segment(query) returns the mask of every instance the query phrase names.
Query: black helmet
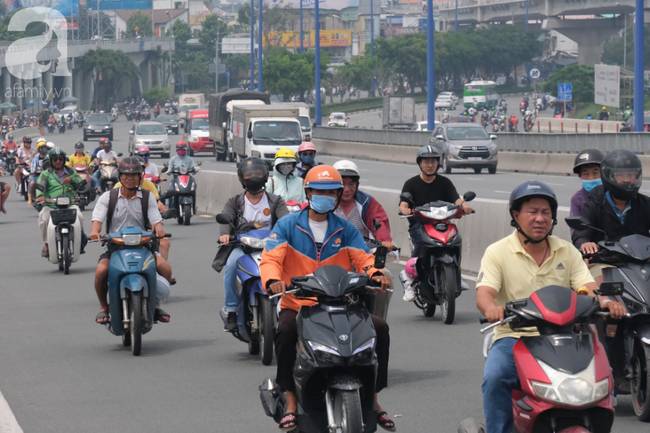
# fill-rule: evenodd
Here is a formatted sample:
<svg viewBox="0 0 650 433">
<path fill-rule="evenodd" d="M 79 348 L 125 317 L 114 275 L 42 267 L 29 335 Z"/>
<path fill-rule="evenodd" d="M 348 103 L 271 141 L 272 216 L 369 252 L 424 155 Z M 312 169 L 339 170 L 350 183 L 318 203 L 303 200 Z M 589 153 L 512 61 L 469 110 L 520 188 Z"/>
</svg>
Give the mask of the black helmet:
<svg viewBox="0 0 650 433">
<path fill-rule="evenodd" d="M 601 176 L 604 188 L 608 191 L 616 198 L 623 200 L 629 200 L 635 197 L 639 190 L 642 182 L 642 165 L 640 160 L 637 155 L 630 151 L 626 150 L 616 150 L 607 154 L 601 164 Z M 621 179 L 617 180 L 617 177 L 626 174 L 631 175 L 628 182 L 621 182 Z"/>
<path fill-rule="evenodd" d="M 120 161 L 118 165 L 118 169 L 119 175 L 126 174 L 143 174 L 143 167 L 141 161 L 136 157 L 125 157 Z"/>
<path fill-rule="evenodd" d="M 511 192 L 509 200 L 509 212 L 512 218 L 511 223 L 514 227 L 518 227 L 513 216 L 513 211 L 519 211 L 524 201 L 537 197 L 547 199 L 550 205 L 554 224 L 557 224 L 557 213 L 558 203 L 556 195 L 550 186 L 543 182 L 534 180 L 524 182 L 518 186 Z"/>
<path fill-rule="evenodd" d="M 575 174 L 579 174 L 580 168 L 586 165 L 600 165 L 605 157 L 602 152 L 596 149 L 586 149 L 577 154 L 574 163 L 573 171 Z"/>
<path fill-rule="evenodd" d="M 441 155 L 439 150 L 434 146 L 430 144 L 423 146 L 418 150 L 417 154 L 416 161 L 419 166 L 421 159 L 426 158 L 436 158 L 440 161 Z"/>
<path fill-rule="evenodd" d="M 57 147 L 49 151 L 48 154 L 50 161 L 54 161 L 56 159 L 61 159 L 65 161 L 67 159 L 67 155 L 63 149 Z"/>
<path fill-rule="evenodd" d="M 237 172 L 239 180 L 243 187 L 243 188 L 252 193 L 258 193 L 263 189 L 268 179 L 269 171 L 267 164 L 261 158 L 246 158 L 238 164 Z"/>
<path fill-rule="evenodd" d="M 31 144 L 32 142 L 32 138 L 28 136 L 24 136 L 22 140 L 24 142 L 22 143 L 27 143 Z"/>
<path fill-rule="evenodd" d="M 83 150 L 85 147 L 84 143 L 81 141 L 80 141 L 76 143 L 74 147 L 76 151 L 77 150 Z"/>
</svg>

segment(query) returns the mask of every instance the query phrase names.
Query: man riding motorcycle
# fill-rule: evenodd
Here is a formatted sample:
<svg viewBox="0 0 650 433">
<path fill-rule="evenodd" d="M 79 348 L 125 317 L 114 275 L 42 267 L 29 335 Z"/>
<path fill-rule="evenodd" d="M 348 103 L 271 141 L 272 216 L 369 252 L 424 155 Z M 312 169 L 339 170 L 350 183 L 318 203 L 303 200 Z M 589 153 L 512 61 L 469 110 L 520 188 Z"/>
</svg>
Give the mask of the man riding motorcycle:
<svg viewBox="0 0 650 433">
<path fill-rule="evenodd" d="M 24 136 L 22 140 L 22 145 L 17 151 L 17 165 L 24 164 L 31 165 L 31 161 L 34 156 L 34 151 L 32 147 L 32 140 L 30 137 Z M 22 169 L 19 165 L 15 170 L 14 175 L 17 187 L 21 185 L 23 173 L 22 174 Z"/>
<path fill-rule="evenodd" d="M 162 238 L 165 234 L 162 218 L 154 200 L 150 200 L 148 192 L 140 190 L 139 186 L 142 180 L 143 170 L 141 162 L 136 157 L 128 157 L 121 160 L 118 166 L 119 177 L 122 187 L 118 190 L 107 191 L 99 197 L 94 208 L 91 220 L 90 240 L 99 240 L 102 226 L 106 221 L 106 233 L 117 232 L 124 228 L 132 226 L 145 230 L 151 229 L 157 238 Z M 110 319 L 108 311 L 107 294 L 107 284 L 109 260 L 112 252 L 110 247 L 101 255 L 95 271 L 95 289 L 100 305 L 100 311 L 97 315 L 95 321 L 99 324 L 107 324 Z M 175 283 L 170 265 L 160 253 L 156 252 L 156 264 L 157 272 L 171 283 Z M 170 322 L 169 314 L 157 306 L 155 312 L 155 320 L 162 322 Z"/>
<path fill-rule="evenodd" d="M 102 162 L 117 163 L 118 156 L 116 152 L 112 150 L 112 144 L 107 138 L 103 137 L 100 141 L 100 145 L 102 149 L 98 151 L 95 157 L 93 162 L 97 169 L 92 175 L 93 179 L 93 184 L 97 186 L 101 185 L 101 180 L 102 170 L 99 168 Z M 98 192 L 101 192 L 98 187 Z"/>
<path fill-rule="evenodd" d="M 320 165 L 315 161 L 316 153 L 316 149 L 315 145 L 311 142 L 304 141 L 306 142 L 302 142 L 298 148 L 298 157 L 299 161 L 296 167 L 296 174 L 301 177 L 304 178 L 306 174 L 309 170 L 315 166 Z"/>
<path fill-rule="evenodd" d="M 48 168 L 48 153 L 51 149 L 48 142 L 43 138 L 39 138 L 36 143 L 37 154 L 32 159 L 30 165 L 30 173 L 29 194 L 28 203 L 31 205 L 35 197 L 35 189 L 37 178 L 42 172 Z"/>
<path fill-rule="evenodd" d="M 144 173 L 145 177 L 150 179 L 153 178 L 158 179 L 160 176 L 160 172 L 158 166 L 154 162 L 150 161 L 150 148 L 147 146 L 141 146 L 136 149 L 135 154 L 138 157 L 143 161 L 144 167 Z"/>
<path fill-rule="evenodd" d="M 263 253 L 260 268 L 263 287 L 274 293 L 284 293 L 292 277 L 307 275 L 324 265 L 337 265 L 349 270 L 366 273 L 384 289 L 390 287 L 390 278 L 373 267 L 374 257 L 370 254 L 360 233 L 352 224 L 334 214 L 343 192 L 343 180 L 333 166 L 321 165 L 309 171 L 305 177 L 304 188 L 310 207 L 282 218 L 274 228 Z M 285 294 L 281 301 L 276 337 L 277 373 L 277 382 L 286 399 L 286 411 L 279 423 L 280 430 L 289 431 L 295 429 L 297 404 L 293 371 L 296 355 L 297 334 L 296 317 L 301 306 L 314 305 L 314 300 L 297 298 L 291 294 Z M 376 351 L 378 360 L 377 393 L 386 387 L 389 350 L 389 340 L 388 325 L 380 318 L 371 316 L 377 336 Z M 381 407 L 375 394 L 374 407 L 378 424 L 389 431 L 395 431 L 395 423 Z"/>
<path fill-rule="evenodd" d="M 343 190 L 339 205 L 335 211 L 335 214 L 353 224 L 362 234 L 366 238 L 371 237 L 379 241 L 389 249 L 393 246 L 390 228 L 389 218 L 384 209 L 378 201 L 368 194 L 359 190 L 360 171 L 354 162 L 347 160 L 341 160 L 336 162 L 333 166 L 341 174 L 343 181 Z"/>
<path fill-rule="evenodd" d="M 176 144 L 176 155 L 170 159 L 166 172 L 169 173 L 185 170 L 189 173 L 196 173 L 196 168 L 195 163 L 188 153 L 188 145 L 186 141 L 182 140 Z M 175 210 L 174 200 L 175 196 L 174 191 L 168 188 L 163 198 L 167 200 L 167 206 Z"/>
<path fill-rule="evenodd" d="M 446 177 L 437 174 L 440 163 L 441 155 L 438 149 L 431 145 L 425 145 L 418 150 L 416 161 L 421 173 L 407 180 L 402 187 L 402 193 L 409 193 L 413 199 L 412 203 L 401 201 L 399 205 L 401 215 L 412 215 L 412 209 L 435 201 L 442 201 L 462 206 L 464 214 L 473 213 L 473 209 L 462 200 L 452 182 Z M 419 254 L 419 248 L 422 241 L 420 237 L 420 222 L 413 218 L 409 218 L 409 234 L 414 247 L 412 253 L 412 257 L 407 264 L 406 269 L 399 274 L 404 287 L 403 301 L 408 302 L 415 300 L 415 292 L 412 285 L 415 278 L 415 263 Z"/>
<path fill-rule="evenodd" d="M 227 314 L 227 321 L 224 331 L 231 332 L 237 327 L 237 318 L 236 314 L 240 301 L 236 286 L 236 271 L 237 261 L 245 254 L 243 250 L 230 244 L 230 237 L 245 225 L 250 226 L 249 230 L 266 227 L 270 228 L 274 226 L 277 220 L 288 213 L 284 200 L 279 196 L 264 190 L 264 186 L 267 182 L 268 176 L 268 169 L 266 163 L 258 158 L 247 158 L 238 165 L 238 178 L 245 192 L 232 196 L 225 205 L 221 213 L 229 217 L 234 223 L 230 226 L 222 226 L 219 238 L 220 247 L 212 267 L 219 272 L 223 269 L 225 294 L 223 311 Z"/>
<path fill-rule="evenodd" d="M 3 141 L 2 146 L 2 151 L 5 152 L 17 149 L 17 145 L 14 139 L 14 138 L 13 134 L 9 133 L 11 134 L 7 134 L 6 139 Z"/>
<path fill-rule="evenodd" d="M 282 147 L 275 153 L 274 168 L 273 172 L 266 184 L 265 188 L 267 192 L 280 196 L 286 201 L 295 201 L 301 203 L 305 201 L 305 196 L 302 178 L 294 174 L 297 164 L 295 153 L 291 149 Z"/>
<path fill-rule="evenodd" d="M 642 165 L 640 159 L 632 152 L 625 150 L 615 150 L 606 155 L 601 164 L 601 173 L 602 185 L 594 189 L 590 194 L 581 216 L 586 223 L 604 231 L 606 235 L 587 228 L 573 231 L 572 238 L 574 244 L 584 254 L 595 254 L 598 250 L 597 242 L 605 239 L 610 240 L 617 240 L 624 236 L 635 234 L 648 235 L 650 228 L 650 198 L 638 192 L 642 182 Z M 605 265 L 596 265 L 591 268 L 597 283 L 603 278 L 600 274 Z"/>
<path fill-rule="evenodd" d="M 476 285 L 477 308 L 488 321 L 497 322 L 504 318 L 504 307 L 507 302 L 528 297 L 536 290 L 549 285 L 557 285 L 571 288 L 581 294 L 593 296 L 596 285 L 580 254 L 570 243 L 552 235 L 552 230 L 557 221 L 557 198 L 552 189 L 541 181 L 527 181 L 515 188 L 510 195 L 509 210 L 512 224 L 515 230 L 512 234 L 490 245 L 483 255 Z M 495 329 L 494 340 L 485 363 L 482 387 L 486 433 L 513 433 L 513 419 L 511 395 L 518 382 L 512 351 L 519 337 L 534 335 L 536 331 L 513 331 L 507 324 Z M 611 317 L 620 318 L 626 313 L 623 305 L 608 298 L 599 299 L 601 308 L 609 310 Z"/>
<path fill-rule="evenodd" d="M 73 201 L 76 197 L 76 192 L 78 187 L 84 184 L 84 180 L 74 171 L 64 166 L 67 160 L 66 153 L 61 149 L 54 149 L 49 152 L 49 168 L 42 171 L 37 180 L 35 185 L 36 193 L 36 203 L 43 206 L 39 213 L 38 222 L 42 237 L 43 245 L 41 253 L 43 257 L 49 257 L 49 250 L 47 242 L 47 227 L 50 220 L 50 212 L 52 204 L 46 202 L 46 199 L 54 199 L 58 197 L 68 197 Z M 75 205 L 70 207 L 76 209 L 82 227 L 81 248 L 82 254 L 87 240 L 83 230 L 83 219 L 82 214 L 78 207 Z"/>
<path fill-rule="evenodd" d="M 94 161 L 97 157 L 97 154 L 102 150 L 106 148 L 107 145 L 111 145 L 110 139 L 109 141 L 107 137 L 101 137 L 99 140 L 98 147 L 96 147 L 93 151 L 91 155 L 91 156 Z"/>
<path fill-rule="evenodd" d="M 574 163 L 573 172 L 578 175 L 581 180 L 582 188 L 572 196 L 570 204 L 570 215 L 573 217 L 578 217 L 582 215 L 585 206 L 589 199 L 589 193 L 598 186 L 602 185 L 601 174 L 601 163 L 605 156 L 598 149 L 587 149 L 577 154 Z"/>
</svg>

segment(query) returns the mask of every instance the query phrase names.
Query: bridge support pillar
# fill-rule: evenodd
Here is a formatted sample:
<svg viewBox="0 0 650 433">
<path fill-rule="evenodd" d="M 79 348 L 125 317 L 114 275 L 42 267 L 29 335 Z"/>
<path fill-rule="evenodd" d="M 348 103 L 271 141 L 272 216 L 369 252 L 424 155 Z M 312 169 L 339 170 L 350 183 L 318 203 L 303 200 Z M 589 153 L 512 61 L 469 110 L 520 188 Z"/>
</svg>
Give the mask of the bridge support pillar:
<svg viewBox="0 0 650 433">
<path fill-rule="evenodd" d="M 2 68 L 2 83 L 3 93 L 2 98 L 3 102 L 12 102 L 13 91 L 11 83 L 11 74 L 7 68 Z"/>
<path fill-rule="evenodd" d="M 605 42 L 611 37 L 618 33 L 623 27 L 623 21 L 620 17 L 612 19 L 576 20 L 563 20 L 556 18 L 545 19 L 541 29 L 550 30 L 555 30 L 563 34 L 574 41 L 578 44 L 578 63 L 592 65 L 601 62 Z"/>
</svg>

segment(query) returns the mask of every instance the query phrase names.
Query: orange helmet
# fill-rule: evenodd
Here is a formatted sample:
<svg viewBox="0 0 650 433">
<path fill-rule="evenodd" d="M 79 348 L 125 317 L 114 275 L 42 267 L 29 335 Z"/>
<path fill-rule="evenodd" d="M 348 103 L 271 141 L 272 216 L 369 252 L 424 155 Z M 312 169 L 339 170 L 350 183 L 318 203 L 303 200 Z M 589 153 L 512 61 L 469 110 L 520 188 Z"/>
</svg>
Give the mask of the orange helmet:
<svg viewBox="0 0 650 433">
<path fill-rule="evenodd" d="M 304 185 L 305 189 L 326 190 L 334 190 L 343 189 L 343 184 L 341 175 L 335 168 L 329 165 L 319 165 L 309 170 L 306 175 L 304 181 Z"/>
</svg>

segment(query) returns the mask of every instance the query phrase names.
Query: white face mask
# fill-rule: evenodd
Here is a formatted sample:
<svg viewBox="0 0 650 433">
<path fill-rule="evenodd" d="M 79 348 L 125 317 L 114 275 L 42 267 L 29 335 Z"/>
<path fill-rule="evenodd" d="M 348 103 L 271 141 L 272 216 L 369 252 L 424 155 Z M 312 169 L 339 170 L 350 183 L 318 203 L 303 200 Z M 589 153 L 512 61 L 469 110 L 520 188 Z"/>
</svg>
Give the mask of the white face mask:
<svg viewBox="0 0 650 433">
<path fill-rule="evenodd" d="M 287 176 L 291 173 L 293 172 L 294 168 L 293 164 L 282 164 L 277 167 L 277 168 L 280 173 L 285 176 Z"/>
</svg>

